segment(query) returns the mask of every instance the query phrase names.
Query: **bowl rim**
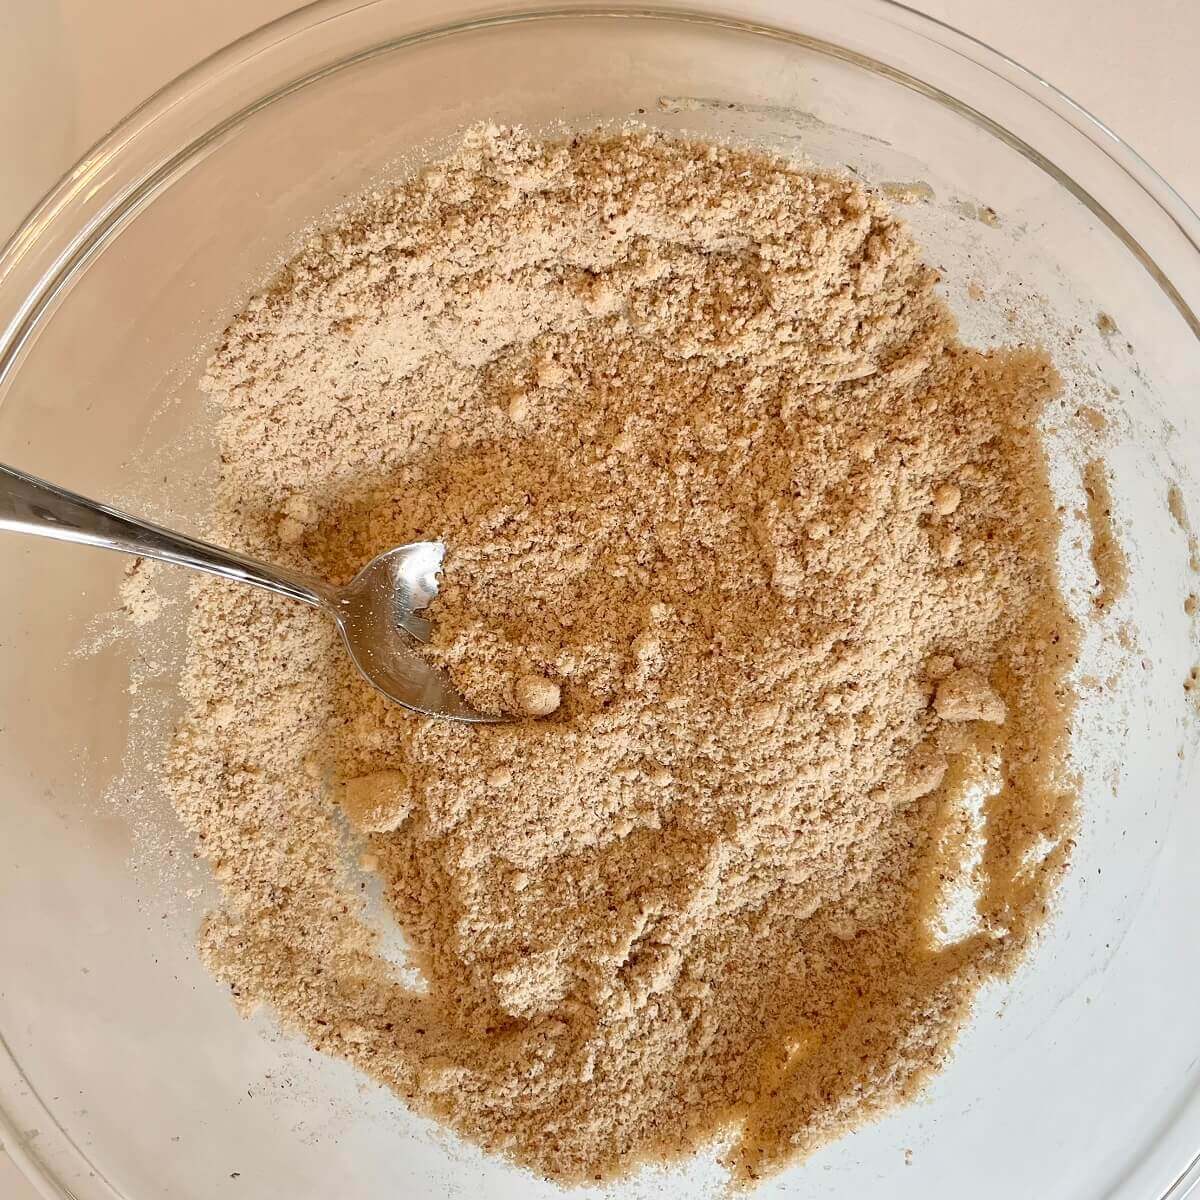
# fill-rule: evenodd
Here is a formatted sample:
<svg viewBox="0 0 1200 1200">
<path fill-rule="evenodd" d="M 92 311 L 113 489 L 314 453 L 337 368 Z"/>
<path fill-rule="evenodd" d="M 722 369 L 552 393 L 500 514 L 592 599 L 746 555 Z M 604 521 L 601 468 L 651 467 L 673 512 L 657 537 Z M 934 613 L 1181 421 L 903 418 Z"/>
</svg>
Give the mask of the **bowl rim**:
<svg viewBox="0 0 1200 1200">
<path fill-rule="evenodd" d="M 802 32 L 806 3 L 786 6 L 779 0 L 745 0 L 732 12 L 725 10 L 735 0 L 660 0 L 650 5 L 631 0 L 562 0 L 556 5 L 528 6 L 506 0 L 451 0 L 437 7 L 440 15 L 451 5 L 465 10 L 458 19 L 422 25 L 400 36 L 378 43 L 291 80 L 237 110 L 174 153 L 131 186 L 114 190 L 103 175 L 161 120 L 208 87 L 290 37 L 343 17 L 385 7 L 395 0 L 312 0 L 302 7 L 261 26 L 203 58 L 150 95 L 104 135 L 49 189 L 0 250 L 0 389 L 4 385 L 30 334 L 61 288 L 127 217 L 186 161 L 259 110 L 329 74 L 384 53 L 454 35 L 510 24 L 577 18 L 601 18 L 687 21 L 785 40 L 859 65 L 939 100 L 1019 151 L 1080 200 L 1121 240 L 1161 288 L 1200 341 L 1200 300 L 1186 299 L 1167 271 L 1099 200 L 1032 146 L 990 117 L 947 92 L 868 55 Z M 1186 243 L 1200 267 L 1200 218 L 1171 184 L 1110 127 L 1041 76 L 977 38 L 895 0 L 842 0 L 843 6 L 940 46 L 1013 88 L 1083 136 L 1155 206 Z M 95 211 L 73 237 L 65 238 L 61 228 L 76 207 L 96 200 Z M 57 252 L 45 244 L 55 235 L 61 244 Z M 35 278 L 19 278 L 28 264 Z M 781 23 L 756 18 L 760 11 Z"/>
<path fill-rule="evenodd" d="M 0 249 L 0 400 L 25 346 L 64 288 L 139 207 L 201 151 L 260 110 L 326 76 L 376 56 L 460 34 L 504 26 L 555 20 L 607 18 L 686 22 L 778 39 L 853 63 L 939 100 L 1018 150 L 1084 203 L 1129 249 L 1160 286 L 1200 342 L 1200 317 L 1169 275 L 1097 198 L 1025 141 L 986 114 L 912 74 L 830 40 L 802 33 L 808 0 L 660 0 L 645 5 L 634 0 L 566 0 L 542 6 L 510 0 L 448 0 L 424 5 L 414 0 L 415 28 L 297 76 L 236 110 L 122 187 L 105 174 L 171 114 L 277 45 L 327 22 L 393 4 L 398 0 L 310 0 L 306 4 L 256 28 L 199 60 L 148 96 L 105 133 L 44 194 Z M 1200 267 L 1200 218 L 1175 188 L 1109 126 L 1046 79 L 984 41 L 896 0 L 840 0 L 843 6 L 936 45 L 986 71 L 1079 133 L 1154 205 L 1183 239 Z M 124 1198 L 44 1104 L 0 1030 L 0 1101 L 12 1085 L 42 1112 L 69 1159 L 80 1165 L 115 1200 Z M 76 1193 L 58 1181 L 56 1169 L 30 1148 L 17 1123 L 0 1102 L 0 1132 L 6 1153 L 46 1200 L 58 1200 Z M 1182 1200 L 1200 1181 L 1199 1149 L 1157 1199 Z M 425 10 L 461 12 L 457 19 L 423 23 Z"/>
</svg>

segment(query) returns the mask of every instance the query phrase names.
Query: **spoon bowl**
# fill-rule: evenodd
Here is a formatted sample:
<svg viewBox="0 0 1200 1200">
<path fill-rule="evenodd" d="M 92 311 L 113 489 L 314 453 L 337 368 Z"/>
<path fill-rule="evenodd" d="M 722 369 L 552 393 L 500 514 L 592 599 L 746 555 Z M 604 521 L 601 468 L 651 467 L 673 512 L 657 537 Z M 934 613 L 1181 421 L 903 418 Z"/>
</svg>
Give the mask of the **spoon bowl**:
<svg viewBox="0 0 1200 1200">
<path fill-rule="evenodd" d="M 466 703 L 443 672 L 428 664 L 417 648 L 430 639 L 430 622 L 420 614 L 437 595 L 437 578 L 446 550 L 441 542 L 424 541 L 398 546 L 372 559 L 344 588 L 331 592 L 325 607 L 333 613 L 347 652 L 364 678 L 381 693 L 416 712 L 476 723 L 492 722 L 501 719 L 477 712 Z"/>
<path fill-rule="evenodd" d="M 504 719 L 475 711 L 457 692 L 446 674 L 425 660 L 417 648 L 430 639 L 430 622 L 420 615 L 436 595 L 445 546 L 430 540 L 398 546 L 372 559 L 344 588 L 336 588 L 297 571 L 268 564 L 147 522 L 6 466 L 0 466 L 0 528 L 103 548 L 183 566 L 266 589 L 324 610 L 336 621 L 345 648 L 362 676 L 380 693 L 415 713 L 474 723 L 488 723 Z"/>
</svg>

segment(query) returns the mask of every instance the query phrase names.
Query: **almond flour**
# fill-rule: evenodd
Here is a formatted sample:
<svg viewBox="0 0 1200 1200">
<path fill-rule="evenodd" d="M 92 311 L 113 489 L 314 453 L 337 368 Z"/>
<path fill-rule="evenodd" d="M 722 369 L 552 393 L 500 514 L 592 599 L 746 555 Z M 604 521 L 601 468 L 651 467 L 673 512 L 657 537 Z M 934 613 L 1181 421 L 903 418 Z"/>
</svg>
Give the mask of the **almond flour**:
<svg viewBox="0 0 1200 1200">
<path fill-rule="evenodd" d="M 227 330 L 205 380 L 220 417 L 221 467 L 211 534 L 239 548 L 344 582 L 373 554 L 409 539 L 443 538 L 448 550 L 430 650 L 475 705 L 521 718 L 485 728 L 419 719 L 382 700 L 355 675 L 322 616 L 286 600 L 208 580 L 198 584 L 184 688 L 190 708 L 171 756 L 175 801 L 224 889 L 201 934 L 205 960 L 247 1011 L 264 1002 L 321 1050 L 346 1058 L 470 1140 L 559 1182 L 604 1179 L 720 1141 L 733 1180 L 747 1184 L 916 1094 L 946 1058 L 980 983 L 1012 970 L 1029 946 L 1068 858 L 1076 794 L 1063 772 L 1074 634 L 1056 588 L 1054 514 L 1037 423 L 1059 380 L 1041 351 L 965 348 L 907 229 L 861 184 L 756 153 L 628 131 L 547 143 L 484 127 L 416 180 L 365 198 L 342 224 L 316 236 Z M 428 988 L 414 991 L 382 956 L 362 910 L 360 869 L 376 873 Z M 969 790 L 992 776 L 1001 781 L 982 809 L 983 861 L 968 866 Z M 944 934 L 947 881 L 973 889 L 967 932 Z"/>
</svg>

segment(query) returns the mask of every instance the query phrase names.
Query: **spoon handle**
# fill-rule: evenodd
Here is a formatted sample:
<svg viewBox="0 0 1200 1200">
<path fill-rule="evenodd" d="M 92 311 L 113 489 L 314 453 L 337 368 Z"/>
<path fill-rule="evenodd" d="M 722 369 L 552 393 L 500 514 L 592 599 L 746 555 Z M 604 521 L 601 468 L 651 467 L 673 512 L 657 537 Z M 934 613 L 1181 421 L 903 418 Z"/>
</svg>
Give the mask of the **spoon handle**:
<svg viewBox="0 0 1200 1200">
<path fill-rule="evenodd" d="M 287 569 L 273 566 L 144 521 L 4 465 L 0 464 L 0 529 L 99 547 L 188 567 L 214 575 L 254 585 L 321 608 L 328 600 L 326 585 Z"/>
</svg>

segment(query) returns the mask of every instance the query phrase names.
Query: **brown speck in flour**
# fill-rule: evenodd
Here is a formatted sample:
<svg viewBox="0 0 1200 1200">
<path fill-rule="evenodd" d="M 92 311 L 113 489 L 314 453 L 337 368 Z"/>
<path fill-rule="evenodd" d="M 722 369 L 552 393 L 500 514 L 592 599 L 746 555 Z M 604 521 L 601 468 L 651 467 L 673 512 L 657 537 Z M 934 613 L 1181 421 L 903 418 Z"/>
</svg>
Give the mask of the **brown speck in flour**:
<svg viewBox="0 0 1200 1200">
<path fill-rule="evenodd" d="M 138 557 L 133 559 L 126 565 L 118 592 L 120 613 L 135 627 L 140 628 L 156 621 L 163 614 L 164 598 L 156 587 L 156 580 L 163 565 L 154 561 Z"/>
</svg>

